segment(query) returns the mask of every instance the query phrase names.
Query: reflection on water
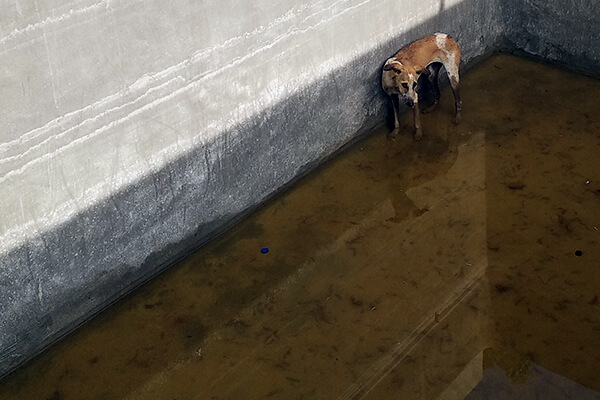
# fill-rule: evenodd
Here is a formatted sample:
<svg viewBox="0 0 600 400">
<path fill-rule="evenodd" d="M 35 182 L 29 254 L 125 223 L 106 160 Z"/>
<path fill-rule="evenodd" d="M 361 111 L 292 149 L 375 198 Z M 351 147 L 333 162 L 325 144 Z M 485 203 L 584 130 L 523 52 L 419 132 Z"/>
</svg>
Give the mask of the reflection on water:
<svg viewBox="0 0 600 400">
<path fill-rule="evenodd" d="M 382 128 L 224 235 L 77 332 L 0 384 L 1 399 L 369 399 L 599 399 L 600 338 L 600 231 L 600 114 L 597 110 L 600 82 L 508 56 L 495 56 L 468 72 L 463 79 L 464 116 L 460 126 L 451 124 L 452 98 L 448 89 L 443 94 L 441 108 L 423 117 L 425 140 L 415 143 L 410 132 L 410 114 L 405 117 L 406 134 L 389 143 Z"/>
<path fill-rule="evenodd" d="M 525 399 L 563 400 L 567 399 L 588 400 L 598 400 L 600 396 L 598 393 L 591 390 L 566 378 L 555 374 L 537 365 L 533 365 L 525 371 L 527 375 L 526 379 L 516 384 L 502 369 L 496 366 L 486 370 L 481 381 L 464 400 L 484 400 L 493 399 L 502 400 Z"/>
</svg>

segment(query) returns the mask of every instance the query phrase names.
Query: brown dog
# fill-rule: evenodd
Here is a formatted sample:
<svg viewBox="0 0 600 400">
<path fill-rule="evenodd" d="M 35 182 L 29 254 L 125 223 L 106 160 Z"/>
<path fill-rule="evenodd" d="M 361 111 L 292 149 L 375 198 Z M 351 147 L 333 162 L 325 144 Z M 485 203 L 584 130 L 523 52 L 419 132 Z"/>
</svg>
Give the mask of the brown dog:
<svg viewBox="0 0 600 400">
<path fill-rule="evenodd" d="M 416 90 L 418 80 L 421 74 L 427 75 L 433 89 L 435 97 L 434 107 L 439 103 L 440 93 L 438 82 L 438 73 L 443 64 L 450 81 L 455 100 L 455 111 L 454 122 L 459 123 L 462 104 L 459 93 L 459 69 L 461 54 L 460 48 L 456 41 L 449 35 L 444 33 L 436 33 L 411 43 L 387 60 L 383 68 L 382 79 L 382 86 L 384 90 L 391 98 L 394 110 L 394 130 L 390 136 L 395 136 L 399 129 L 399 122 L 400 102 L 402 101 L 409 107 L 413 108 L 414 122 L 414 134 L 415 140 L 421 140 L 422 134 L 418 97 Z"/>
</svg>

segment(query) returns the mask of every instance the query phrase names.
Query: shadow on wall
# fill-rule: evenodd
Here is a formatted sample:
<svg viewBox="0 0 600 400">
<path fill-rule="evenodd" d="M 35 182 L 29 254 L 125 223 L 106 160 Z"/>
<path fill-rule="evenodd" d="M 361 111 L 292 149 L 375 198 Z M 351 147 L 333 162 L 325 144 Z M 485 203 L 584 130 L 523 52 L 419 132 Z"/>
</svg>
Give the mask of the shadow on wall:
<svg viewBox="0 0 600 400">
<path fill-rule="evenodd" d="M 455 37 L 462 46 L 464 66 L 468 67 L 497 47 L 503 35 L 503 8 L 498 3 L 482 0 L 467 0 L 447 9 L 441 0 L 438 14 L 429 20 L 375 48 L 250 120 L 239 125 L 115 195 L 105 202 L 83 211 L 75 218 L 0 257 L 0 310 L 3 317 L 0 323 L 0 376 L 5 375 L 111 304 L 228 228 L 269 199 L 280 193 L 329 157 L 383 121 L 389 102 L 380 87 L 380 73 L 383 62 L 401 47 L 415 39 L 435 31 L 444 31 Z M 145 260 L 142 265 L 132 265 L 123 261 L 124 254 Z M 44 282 L 44 301 L 38 296 L 40 282 Z M 180 232 L 195 231 L 183 240 L 178 239 Z M 224 199 L 232 200 L 228 207 L 223 207 Z"/>
<path fill-rule="evenodd" d="M 564 68 L 595 77 L 600 77 L 600 32 L 598 28 L 600 24 L 600 2 L 592 0 L 551 1 L 537 0 L 508 0 L 500 2 L 504 28 L 500 48 L 519 55 L 532 56 L 545 62 L 552 63 Z"/>
<path fill-rule="evenodd" d="M 389 101 L 380 87 L 380 70 L 385 59 L 409 42 L 432 31 L 447 31 L 462 42 L 467 63 L 489 51 L 493 45 L 498 27 L 498 11 L 488 2 L 468 0 L 381 45 L 252 119 L 222 134 L 216 139 L 172 162 L 162 169 L 130 186 L 103 203 L 83 211 L 71 220 L 3 256 L 0 260 L 0 306 L 3 317 L 0 323 L 0 376 L 9 372 L 105 308 L 235 223 L 268 199 L 281 192 L 356 137 L 356 131 L 363 127 L 363 132 L 381 122 Z M 143 259 L 143 265 L 132 265 L 123 259 Z M 196 231 L 184 240 L 176 239 L 181 232 Z M 44 282 L 43 302 L 39 295 L 40 282 Z M 473 19 L 478 20 L 478 25 L 472 26 Z"/>
</svg>

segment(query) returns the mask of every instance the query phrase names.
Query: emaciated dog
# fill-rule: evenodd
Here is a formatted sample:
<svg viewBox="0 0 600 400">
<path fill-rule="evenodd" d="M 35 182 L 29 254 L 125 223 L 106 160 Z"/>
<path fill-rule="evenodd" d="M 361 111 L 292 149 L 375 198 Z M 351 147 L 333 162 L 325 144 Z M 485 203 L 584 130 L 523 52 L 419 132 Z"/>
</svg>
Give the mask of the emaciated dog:
<svg viewBox="0 0 600 400">
<path fill-rule="evenodd" d="M 441 67 L 443 65 L 449 78 L 455 101 L 455 111 L 454 122 L 458 123 L 461 117 L 462 102 L 459 93 L 459 68 L 461 57 L 461 51 L 459 45 L 450 35 L 443 33 L 436 33 L 418 40 L 404 47 L 384 64 L 382 76 L 382 86 L 385 92 L 391 97 L 394 111 L 394 129 L 390 135 L 392 139 L 399 132 L 399 123 L 400 101 L 404 102 L 407 106 L 413 108 L 414 122 L 414 140 L 421 140 L 423 135 L 421 125 L 419 105 L 419 98 L 416 90 L 419 77 L 423 74 L 427 76 L 434 92 L 435 100 L 432 109 L 439 103 L 440 93 L 438 82 L 438 74 Z"/>
</svg>

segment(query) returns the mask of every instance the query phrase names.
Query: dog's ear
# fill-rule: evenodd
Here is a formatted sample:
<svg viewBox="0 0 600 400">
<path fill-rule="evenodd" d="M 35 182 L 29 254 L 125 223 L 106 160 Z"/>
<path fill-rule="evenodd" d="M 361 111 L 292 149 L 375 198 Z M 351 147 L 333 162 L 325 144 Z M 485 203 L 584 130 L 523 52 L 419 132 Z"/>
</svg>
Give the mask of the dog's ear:
<svg viewBox="0 0 600 400">
<path fill-rule="evenodd" d="M 398 67 L 401 67 L 402 65 L 403 64 L 393 58 L 387 60 L 383 68 L 384 71 L 397 70 L 398 72 Z"/>
</svg>

